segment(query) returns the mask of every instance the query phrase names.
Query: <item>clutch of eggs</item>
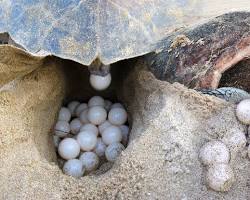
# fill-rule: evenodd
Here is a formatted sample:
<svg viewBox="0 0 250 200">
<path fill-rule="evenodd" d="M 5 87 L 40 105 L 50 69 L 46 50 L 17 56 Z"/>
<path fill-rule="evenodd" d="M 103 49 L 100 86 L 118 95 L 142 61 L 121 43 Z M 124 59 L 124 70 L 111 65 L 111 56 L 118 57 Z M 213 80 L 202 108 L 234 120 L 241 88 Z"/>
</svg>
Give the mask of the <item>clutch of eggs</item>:
<svg viewBox="0 0 250 200">
<path fill-rule="evenodd" d="M 113 103 L 108 100 L 106 100 L 99 96 L 94 96 L 86 103 L 81 103 L 77 101 L 73 101 L 68 104 L 67 107 L 62 107 L 59 112 L 57 121 L 54 127 L 54 133 L 53 138 L 55 147 L 60 158 L 64 160 L 63 171 L 66 174 L 75 177 L 80 177 L 98 168 L 101 160 L 105 160 L 108 162 L 114 162 L 125 148 L 127 144 L 129 136 L 129 127 L 127 123 L 127 113 L 123 105 L 119 103 Z"/>
</svg>

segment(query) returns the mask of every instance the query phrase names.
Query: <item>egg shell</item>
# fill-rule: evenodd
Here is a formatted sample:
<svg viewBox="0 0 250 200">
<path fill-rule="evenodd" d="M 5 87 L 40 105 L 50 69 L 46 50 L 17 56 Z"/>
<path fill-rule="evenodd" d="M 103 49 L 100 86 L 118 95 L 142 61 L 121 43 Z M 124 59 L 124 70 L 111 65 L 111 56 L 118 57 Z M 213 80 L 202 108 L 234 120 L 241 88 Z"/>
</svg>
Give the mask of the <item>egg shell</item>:
<svg viewBox="0 0 250 200">
<path fill-rule="evenodd" d="M 64 139 L 59 143 L 58 150 L 59 155 L 64 159 L 67 160 L 76 158 L 79 155 L 80 151 L 80 147 L 78 143 L 75 139 L 71 138 L 66 138 Z"/>
<path fill-rule="evenodd" d="M 85 170 L 81 161 L 77 159 L 73 159 L 66 161 L 63 167 L 63 172 L 68 175 L 71 176 L 78 178 L 82 176 L 83 176 Z"/>
<path fill-rule="evenodd" d="M 69 122 L 71 118 L 71 113 L 69 109 L 65 107 L 62 107 L 59 112 L 58 117 L 58 121 L 65 121 Z"/>
</svg>

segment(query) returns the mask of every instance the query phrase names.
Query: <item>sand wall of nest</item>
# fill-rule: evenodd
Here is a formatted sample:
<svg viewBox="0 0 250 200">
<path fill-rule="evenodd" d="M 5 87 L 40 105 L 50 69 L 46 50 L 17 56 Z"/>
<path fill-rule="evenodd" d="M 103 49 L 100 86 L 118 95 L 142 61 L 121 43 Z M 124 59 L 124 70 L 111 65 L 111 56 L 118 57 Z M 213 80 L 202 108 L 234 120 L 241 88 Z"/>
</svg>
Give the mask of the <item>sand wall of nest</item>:
<svg viewBox="0 0 250 200">
<path fill-rule="evenodd" d="M 237 133 L 245 131 L 245 127 L 238 122 L 235 116 L 235 106 L 216 98 L 202 95 L 179 84 L 171 84 L 156 80 L 152 74 L 146 70 L 143 62 L 139 61 L 130 72 L 119 78 L 120 84 L 114 91 L 119 91 L 118 96 L 127 106 L 132 127 L 129 145 L 112 167 L 108 164 L 103 166 L 93 174 L 76 179 L 63 174 L 56 162 L 56 156 L 52 141 L 51 130 L 55 121 L 58 110 L 68 93 L 76 94 L 70 85 L 69 73 L 62 66 L 62 62 L 57 59 L 33 57 L 21 51 L 8 47 L 0 47 L 0 54 L 4 59 L 0 61 L 0 195 L 0 199 L 49 199 L 184 199 L 250 199 L 249 182 L 250 162 L 246 154 L 246 147 L 234 146 L 230 141 Z M 206 187 L 204 177 L 205 170 L 199 161 L 198 156 L 199 150 L 204 143 L 214 139 L 223 140 L 231 149 L 231 157 L 230 164 L 236 174 L 236 181 L 230 191 L 226 193 L 214 192 Z"/>
</svg>

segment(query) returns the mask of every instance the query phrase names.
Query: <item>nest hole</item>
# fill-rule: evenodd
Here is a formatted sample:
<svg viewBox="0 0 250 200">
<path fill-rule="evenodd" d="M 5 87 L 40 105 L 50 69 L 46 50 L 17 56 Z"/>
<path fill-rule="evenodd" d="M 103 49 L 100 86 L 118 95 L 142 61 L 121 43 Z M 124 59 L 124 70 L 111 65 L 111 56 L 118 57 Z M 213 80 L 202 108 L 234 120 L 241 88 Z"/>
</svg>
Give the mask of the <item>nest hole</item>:
<svg viewBox="0 0 250 200">
<path fill-rule="evenodd" d="M 250 92 L 250 72 L 249 74 L 250 66 L 250 61 L 249 59 L 247 60 L 243 60 L 238 63 L 234 66 L 229 69 L 223 73 L 219 84 L 219 87 L 234 87 L 245 90 L 245 91 Z"/>
<path fill-rule="evenodd" d="M 58 60 L 55 62 L 59 63 L 61 72 L 62 72 L 64 81 L 64 95 L 62 98 L 61 106 L 67 106 L 69 102 L 74 101 L 78 101 L 81 103 L 87 103 L 90 98 L 94 96 L 100 96 L 114 103 L 121 103 L 125 108 L 128 114 L 128 120 L 126 124 L 129 128 L 129 135 L 132 127 L 132 116 L 128 110 L 129 102 L 124 102 L 123 98 L 122 98 L 124 91 L 123 83 L 126 77 L 132 68 L 132 67 L 136 61 L 132 60 L 121 61 L 111 65 L 111 71 L 112 80 L 111 84 L 107 90 L 101 91 L 97 91 L 92 88 L 89 82 L 89 77 L 90 73 L 87 66 L 84 66 L 78 63 L 68 60 L 64 60 L 57 58 L 52 58 Z M 101 158 L 100 163 L 98 167 L 95 171 L 89 172 L 92 174 L 98 175 L 102 174 L 111 169 L 113 164 L 112 162 L 108 162 L 105 158 Z M 59 155 L 55 146 L 56 155 L 56 159 L 58 166 L 62 169 L 65 162 Z M 53 138 L 54 132 L 53 128 L 58 119 L 56 118 L 52 128 L 51 138 Z M 129 137 L 127 144 L 124 144 L 125 148 L 126 148 L 129 142 Z M 51 58 L 46 61 L 51 63 Z"/>
</svg>

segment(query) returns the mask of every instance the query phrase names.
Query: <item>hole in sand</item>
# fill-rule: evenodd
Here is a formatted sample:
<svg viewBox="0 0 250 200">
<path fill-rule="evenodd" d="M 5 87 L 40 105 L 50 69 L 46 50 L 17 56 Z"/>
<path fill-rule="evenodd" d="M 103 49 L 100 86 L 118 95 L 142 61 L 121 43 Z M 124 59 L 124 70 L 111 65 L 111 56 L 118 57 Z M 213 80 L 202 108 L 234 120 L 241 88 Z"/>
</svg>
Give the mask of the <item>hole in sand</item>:
<svg viewBox="0 0 250 200">
<path fill-rule="evenodd" d="M 127 105 L 123 103 L 122 94 L 123 91 L 121 89 L 124 80 L 131 67 L 135 61 L 122 61 L 112 65 L 111 68 L 112 82 L 109 88 L 103 91 L 97 91 L 92 88 L 89 82 L 89 76 L 90 74 L 87 67 L 75 62 L 67 60 L 58 59 L 64 76 L 65 90 L 65 96 L 63 97 L 62 106 L 67 107 L 71 101 L 77 101 L 81 103 L 87 103 L 94 96 L 99 96 L 114 103 L 121 103 L 126 111 L 127 111 Z M 55 148 L 57 156 L 58 165 L 66 174 L 68 169 L 68 171 L 74 170 L 72 166 L 68 165 L 68 167 L 64 168 L 65 164 L 67 160 L 63 159 L 59 149 L 60 149 L 60 145 L 65 138 L 70 138 L 75 140 L 79 144 L 81 139 L 80 139 L 79 133 L 85 132 L 78 130 L 74 134 L 71 129 L 69 134 L 63 137 L 58 138 L 55 134 L 54 128 L 51 129 L 53 130 L 51 134 L 53 138 L 58 143 L 59 147 Z M 98 156 L 99 162 L 94 169 L 89 171 L 85 169 L 84 175 L 91 173 L 94 174 L 100 174 L 104 173 L 112 167 L 114 161 L 108 161 L 106 151 L 103 156 Z M 97 154 L 94 147 L 89 150 L 85 150 L 84 151 L 80 143 L 80 153 L 74 156 L 68 160 L 75 159 L 79 159 L 83 153 L 88 152 L 94 152 L 96 156 Z M 104 137 L 100 131 L 100 126 L 95 124 L 98 130 L 98 139 L 105 143 L 107 148 L 110 144 L 104 141 Z M 132 120 L 128 111 L 128 118 L 124 124 L 125 126 L 129 127 L 129 132 L 130 132 L 132 125 Z M 71 117 L 69 124 L 74 119 L 78 118 L 82 125 L 92 122 L 84 122 L 81 119 L 81 113 L 79 117 L 75 116 Z M 129 141 L 129 133 L 126 141 L 123 136 L 121 143 L 126 148 Z M 119 128 L 122 134 L 123 131 L 119 124 L 113 124 L 114 126 Z M 109 118 L 110 109 L 106 108 L 107 114 L 107 121 Z M 85 154 L 88 158 L 93 157 L 93 153 L 90 155 Z M 53 126 L 54 127 L 58 120 L 57 118 Z M 91 165 L 91 161 L 85 161 Z M 77 173 L 76 177 L 80 175 Z M 72 172 L 68 172 L 69 174 Z"/>
</svg>

